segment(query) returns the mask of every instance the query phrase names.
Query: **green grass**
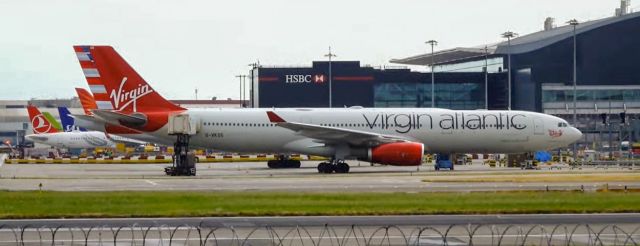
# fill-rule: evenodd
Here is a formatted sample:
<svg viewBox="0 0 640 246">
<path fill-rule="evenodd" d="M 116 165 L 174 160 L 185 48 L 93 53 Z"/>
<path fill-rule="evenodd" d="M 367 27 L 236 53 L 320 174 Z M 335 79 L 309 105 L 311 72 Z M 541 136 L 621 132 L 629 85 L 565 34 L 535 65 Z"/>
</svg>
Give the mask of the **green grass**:
<svg viewBox="0 0 640 246">
<path fill-rule="evenodd" d="M 88 217 L 133 217 L 216 216 L 252 216 L 325 215 L 391 215 L 414 214 L 477 214 L 500 213 L 580 213 L 603 212 L 640 212 L 640 193 L 632 192 L 488 192 L 456 193 L 286 193 L 264 192 L 42 192 L 34 191 L 24 192 L 0 191 L 0 218 L 57 218 Z"/>
</svg>

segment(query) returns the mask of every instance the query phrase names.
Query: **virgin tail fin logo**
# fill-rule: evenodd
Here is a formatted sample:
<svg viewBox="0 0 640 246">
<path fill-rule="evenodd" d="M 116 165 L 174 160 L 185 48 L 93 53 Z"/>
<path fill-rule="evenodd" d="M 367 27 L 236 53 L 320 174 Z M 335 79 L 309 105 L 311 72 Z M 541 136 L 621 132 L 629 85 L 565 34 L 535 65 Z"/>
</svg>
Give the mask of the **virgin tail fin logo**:
<svg viewBox="0 0 640 246">
<path fill-rule="evenodd" d="M 29 105 L 27 109 L 31 123 L 33 128 L 33 132 L 36 134 L 49 133 L 54 133 L 58 132 L 49 121 L 35 106 Z"/>
<path fill-rule="evenodd" d="M 154 112 L 181 111 L 185 109 L 172 103 L 161 96 L 110 46 L 73 46 L 81 67 L 96 102 L 97 109 L 117 110 L 123 112 Z"/>
</svg>

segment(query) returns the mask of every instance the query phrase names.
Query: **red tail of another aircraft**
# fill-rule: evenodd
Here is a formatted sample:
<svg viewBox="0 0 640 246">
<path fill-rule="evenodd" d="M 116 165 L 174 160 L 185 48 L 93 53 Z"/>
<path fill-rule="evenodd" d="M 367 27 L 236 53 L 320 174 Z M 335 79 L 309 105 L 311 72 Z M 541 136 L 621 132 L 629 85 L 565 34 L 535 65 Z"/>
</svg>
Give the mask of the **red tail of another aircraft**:
<svg viewBox="0 0 640 246">
<path fill-rule="evenodd" d="M 155 91 L 111 46 L 73 46 L 96 103 L 98 109 L 116 110 L 122 112 L 139 112 L 143 113 L 179 111 L 186 110 L 168 101 Z"/>
<path fill-rule="evenodd" d="M 92 110 L 97 109 L 98 107 L 94 98 L 93 95 L 86 90 L 82 88 L 75 88 L 81 104 L 84 110 L 86 116 L 87 115 L 92 115 L 91 109 Z"/>
<path fill-rule="evenodd" d="M 35 106 L 29 105 L 27 107 L 29 118 L 33 128 L 33 132 L 36 134 L 49 133 L 55 133 L 59 131 L 55 128 L 53 126 Z"/>
</svg>

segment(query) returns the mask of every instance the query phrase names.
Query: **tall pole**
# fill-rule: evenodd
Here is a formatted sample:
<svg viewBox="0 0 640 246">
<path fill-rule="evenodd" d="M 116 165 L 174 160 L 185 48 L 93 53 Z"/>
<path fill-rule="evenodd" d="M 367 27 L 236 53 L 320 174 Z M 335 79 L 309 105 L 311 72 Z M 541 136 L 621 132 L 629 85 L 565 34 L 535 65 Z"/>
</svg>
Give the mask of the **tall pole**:
<svg viewBox="0 0 640 246">
<path fill-rule="evenodd" d="M 567 23 L 573 26 L 573 124 L 576 128 L 578 123 L 577 120 L 577 45 L 576 32 L 576 28 L 579 23 L 576 19 L 569 20 Z M 572 147 L 573 155 L 574 163 L 577 159 L 577 144 L 578 143 L 574 142 Z"/>
<path fill-rule="evenodd" d="M 439 43 L 435 40 L 430 40 L 425 43 L 428 44 L 431 46 L 431 65 L 430 63 L 431 71 L 431 107 L 434 108 L 435 108 L 435 82 L 434 66 L 435 62 L 434 57 L 434 46 L 438 44 Z"/>
<path fill-rule="evenodd" d="M 508 52 L 508 110 L 511 110 L 512 106 L 512 97 L 511 92 L 512 80 L 512 76 L 511 55 L 511 41 L 510 43 L 511 38 L 515 37 L 519 34 L 509 31 L 508 31 L 502 34 L 503 39 L 504 38 L 508 38 L 507 54 Z"/>
<path fill-rule="evenodd" d="M 247 75 L 243 75 L 242 86 L 243 86 L 242 97 L 242 103 L 243 107 L 246 107 L 246 103 L 245 105 L 246 99 L 246 80 L 248 76 Z"/>
<path fill-rule="evenodd" d="M 332 59 L 333 57 L 337 57 L 336 55 L 332 53 L 331 46 L 329 46 L 329 53 L 324 55 L 326 57 L 328 57 L 329 66 L 328 70 L 329 76 L 329 108 L 332 108 Z"/>
<path fill-rule="evenodd" d="M 489 47 L 485 46 L 485 109 L 488 110 L 488 48 Z"/>
<path fill-rule="evenodd" d="M 242 76 L 244 75 L 236 75 L 235 78 L 236 76 L 239 80 L 239 105 L 242 109 L 243 104 L 242 101 Z"/>
<path fill-rule="evenodd" d="M 512 97 L 511 93 L 512 75 L 511 54 L 511 49 L 510 36 L 508 39 L 508 83 L 508 110 L 511 110 L 512 106 Z"/>
</svg>

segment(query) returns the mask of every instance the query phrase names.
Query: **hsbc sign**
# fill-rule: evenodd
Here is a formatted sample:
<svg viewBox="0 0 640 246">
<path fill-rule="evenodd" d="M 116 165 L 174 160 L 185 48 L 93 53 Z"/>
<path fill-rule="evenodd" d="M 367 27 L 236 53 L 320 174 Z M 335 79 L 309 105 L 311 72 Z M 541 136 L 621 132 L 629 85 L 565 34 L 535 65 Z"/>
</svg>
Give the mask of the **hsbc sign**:
<svg viewBox="0 0 640 246">
<path fill-rule="evenodd" d="M 293 84 L 310 83 L 324 83 L 326 79 L 324 75 L 318 74 L 320 75 L 285 75 L 285 83 L 289 84 L 289 83 Z"/>
</svg>

